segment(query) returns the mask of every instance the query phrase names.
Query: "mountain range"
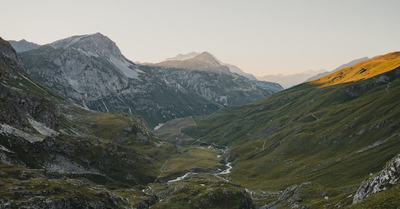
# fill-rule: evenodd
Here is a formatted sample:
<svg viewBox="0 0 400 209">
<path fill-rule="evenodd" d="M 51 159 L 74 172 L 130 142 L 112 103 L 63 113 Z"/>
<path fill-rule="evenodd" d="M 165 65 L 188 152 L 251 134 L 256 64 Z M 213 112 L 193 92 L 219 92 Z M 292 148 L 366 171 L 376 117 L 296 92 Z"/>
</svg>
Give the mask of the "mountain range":
<svg viewBox="0 0 400 209">
<path fill-rule="evenodd" d="M 330 74 L 340 70 L 351 66 L 369 59 L 368 57 L 364 57 L 362 58 L 356 59 L 342 65 L 338 67 L 331 71 L 319 70 L 309 70 L 304 72 L 286 75 L 280 74 L 275 74 L 258 77 L 259 80 L 274 82 L 281 84 L 285 89 L 302 83 L 305 82 L 314 80 Z"/>
<path fill-rule="evenodd" d="M 11 44 L 0 38 L 0 208 L 236 208 L 397 208 L 400 203 L 400 101 L 400 51 L 362 61 L 317 79 L 277 92 L 270 89 L 281 87 L 277 84 L 248 79 L 236 73 L 209 53 L 191 53 L 166 60 L 163 64 L 136 64 L 125 58 L 113 41 L 100 33 L 67 38 L 17 54 Z M 164 122 L 154 132 L 149 128 Z"/>
<path fill-rule="evenodd" d="M 33 77 L 48 87 L 88 109 L 106 112 L 110 112 L 119 110 L 132 115 L 142 115 L 151 127 L 155 127 L 158 123 L 163 123 L 171 119 L 193 115 L 200 115 L 209 114 L 225 106 L 245 104 L 265 97 L 283 89 L 279 84 L 252 80 L 230 72 L 228 67 L 220 65 L 214 56 L 208 53 L 203 53 L 187 60 L 179 61 L 179 65 L 173 63 L 176 61 L 167 61 L 162 65 L 137 65 L 123 56 L 115 43 L 107 37 L 99 33 L 90 35 L 76 36 L 57 41 L 19 54 L 21 60 L 30 71 Z"/>
<path fill-rule="evenodd" d="M 292 74 L 285 75 L 283 74 L 276 74 L 266 75 L 261 77 L 257 77 L 258 80 L 274 82 L 279 83 L 283 87 L 286 89 L 304 82 L 308 80 L 309 78 L 318 74 L 326 72 L 325 70 L 320 70 L 316 71 L 312 70 L 308 70 L 308 71 Z"/>
</svg>

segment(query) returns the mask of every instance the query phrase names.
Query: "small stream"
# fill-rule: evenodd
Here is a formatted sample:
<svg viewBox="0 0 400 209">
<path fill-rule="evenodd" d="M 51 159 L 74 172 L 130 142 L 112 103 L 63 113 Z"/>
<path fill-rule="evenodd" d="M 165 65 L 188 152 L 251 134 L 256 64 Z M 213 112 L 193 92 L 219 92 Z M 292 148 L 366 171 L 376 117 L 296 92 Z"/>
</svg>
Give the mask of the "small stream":
<svg viewBox="0 0 400 209">
<path fill-rule="evenodd" d="M 228 163 L 224 165 L 228 168 L 227 169 L 215 174 L 216 175 L 220 175 L 232 173 L 231 172 L 232 167 L 233 169 L 232 164 L 231 162 Z"/>
<path fill-rule="evenodd" d="M 226 146 L 224 150 L 220 149 L 223 154 L 221 155 L 217 155 L 218 158 L 223 157 L 221 156 L 225 155 L 225 160 L 224 158 L 225 166 L 228 167 L 224 170 L 220 172 L 215 173 L 214 175 L 222 175 L 231 173 L 231 170 L 233 167 L 231 162 L 228 162 L 229 156 L 226 156 L 226 152 L 228 151 L 228 147 Z"/>
<path fill-rule="evenodd" d="M 219 172 L 213 174 L 213 175 L 218 177 L 226 181 L 230 181 L 224 178 L 219 176 L 220 175 L 230 174 L 233 167 L 231 162 L 228 162 L 228 158 L 229 157 L 225 158 L 225 163 L 226 169 Z M 183 180 L 188 177 L 188 176 L 193 174 L 193 175 L 198 173 L 191 172 L 189 171 L 182 176 L 178 177 L 175 179 L 167 181 L 169 183 L 175 182 Z M 220 149 L 223 153 L 224 155 L 228 149 L 228 147 L 226 147 L 225 150 Z M 223 155 L 217 155 L 218 159 L 219 158 Z M 210 145 L 208 148 L 209 148 L 212 146 Z"/>
<path fill-rule="evenodd" d="M 228 168 L 224 170 L 213 174 L 213 175 L 218 177 L 226 181 L 230 181 L 224 178 L 219 176 L 219 175 L 230 174 L 233 167 L 231 162 L 228 163 L 227 163 L 224 165 Z M 166 183 L 170 183 L 179 181 L 183 180 L 190 175 L 194 175 L 198 173 L 190 172 L 188 172 L 182 176 L 175 178 L 177 179 L 170 180 Z"/>
<path fill-rule="evenodd" d="M 188 172 L 185 174 L 184 175 L 172 180 L 169 180 L 168 183 L 179 181 L 185 179 L 188 175 L 193 174 L 198 174 L 193 172 L 192 172 Z"/>
</svg>

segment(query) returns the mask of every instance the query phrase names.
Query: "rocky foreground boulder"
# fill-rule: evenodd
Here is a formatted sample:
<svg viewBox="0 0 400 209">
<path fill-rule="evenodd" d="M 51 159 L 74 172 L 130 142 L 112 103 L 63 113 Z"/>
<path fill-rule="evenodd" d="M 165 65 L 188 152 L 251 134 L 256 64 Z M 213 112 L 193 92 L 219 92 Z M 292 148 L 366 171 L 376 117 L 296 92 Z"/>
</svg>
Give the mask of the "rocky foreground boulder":
<svg viewBox="0 0 400 209">
<path fill-rule="evenodd" d="M 353 199 L 353 204 L 363 201 L 367 197 L 371 195 L 388 189 L 394 185 L 398 184 L 400 179 L 400 154 L 398 154 L 385 166 L 383 170 L 376 175 L 366 180 L 361 184 L 356 193 Z"/>
</svg>

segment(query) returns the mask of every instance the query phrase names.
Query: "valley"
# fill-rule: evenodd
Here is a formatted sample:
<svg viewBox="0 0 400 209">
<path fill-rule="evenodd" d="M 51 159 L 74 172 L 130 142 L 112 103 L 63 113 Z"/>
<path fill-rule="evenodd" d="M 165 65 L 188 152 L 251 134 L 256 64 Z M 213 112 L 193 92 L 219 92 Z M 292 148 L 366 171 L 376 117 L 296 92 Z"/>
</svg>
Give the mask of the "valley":
<svg viewBox="0 0 400 209">
<path fill-rule="evenodd" d="M 393 207 L 398 204 L 400 173 L 400 107 L 400 52 L 395 52 L 362 61 L 315 80 L 284 90 L 278 84 L 258 82 L 229 71 L 230 68 L 208 53 L 193 53 L 185 61 L 170 59 L 166 63 L 150 64 L 136 64 L 126 59 L 113 42 L 101 34 L 75 36 L 17 54 L 8 42 L 0 39 L 0 202 L 1 208 L 80 208 L 83 204 L 88 208 L 324 208 L 363 208 L 369 206 Z"/>
<path fill-rule="evenodd" d="M 179 1 L 175 0 L 131 1 L 60 0 L 56 1 L 2 1 L 0 44 L 0 209 L 298 209 L 400 209 L 400 47 L 398 26 L 400 1 L 297 1 L 231 1 L 227 0 Z"/>
<path fill-rule="evenodd" d="M 352 204 L 351 198 L 362 180 L 381 170 L 387 162 L 399 152 L 399 105 L 395 98 L 399 98 L 398 89 L 394 88 L 389 93 L 386 89 L 388 83 L 398 85 L 399 65 L 399 54 L 395 52 L 360 63 L 314 81 L 283 91 L 263 100 L 244 106 L 227 108 L 208 116 L 194 118 L 196 126 L 183 129 L 183 133 L 206 142 L 212 142 L 222 146 L 230 145 L 231 155 L 234 156 L 232 173 L 230 175 L 233 181 L 253 190 L 258 189 L 275 192 L 283 192 L 292 189 L 296 191 L 292 196 L 282 202 L 281 197 L 275 199 L 275 204 L 294 207 L 286 204 L 299 204 L 317 208 L 328 205 L 344 206 Z M 301 202 L 290 200 L 294 196 Z"/>
</svg>

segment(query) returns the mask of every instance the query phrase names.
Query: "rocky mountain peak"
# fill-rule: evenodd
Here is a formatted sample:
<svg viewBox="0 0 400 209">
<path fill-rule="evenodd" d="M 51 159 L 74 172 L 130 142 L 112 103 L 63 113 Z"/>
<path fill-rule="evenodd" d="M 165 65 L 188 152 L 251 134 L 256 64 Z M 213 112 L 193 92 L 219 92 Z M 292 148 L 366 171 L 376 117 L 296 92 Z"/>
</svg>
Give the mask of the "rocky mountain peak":
<svg viewBox="0 0 400 209">
<path fill-rule="evenodd" d="M 74 36 L 54 42 L 50 44 L 52 46 L 56 48 L 62 48 L 66 49 L 71 48 L 77 49 L 86 53 L 92 56 L 102 56 L 109 57 L 113 56 L 117 58 L 122 58 L 123 56 L 120 51 L 116 44 L 112 40 L 100 33 L 96 33 L 94 34 L 86 35 Z"/>
<path fill-rule="evenodd" d="M 172 58 L 167 58 L 166 61 L 177 60 L 185 60 L 190 59 L 199 55 L 201 53 L 197 52 L 189 52 L 191 53 L 183 54 L 179 54 L 176 56 Z"/>
<path fill-rule="evenodd" d="M 59 60 L 58 65 L 72 69 L 77 73 L 76 69 L 79 68 L 83 70 L 90 62 L 91 64 L 94 56 L 98 60 L 102 60 L 111 64 L 115 66 L 114 70 L 118 71 L 124 75 L 129 78 L 138 78 L 138 73 L 142 72 L 138 70 L 135 64 L 124 57 L 114 41 L 100 33 L 96 33 L 94 34 L 86 35 L 74 36 L 51 43 L 50 46 L 51 46 L 57 49 L 65 49 L 65 53 L 63 55 Z M 80 61 L 75 63 L 69 62 L 68 64 L 64 61 L 69 59 L 66 57 L 73 57 L 75 56 L 80 56 L 85 57 L 85 62 Z M 102 64 L 98 63 L 100 64 L 96 67 L 101 67 Z"/>
<path fill-rule="evenodd" d="M 35 43 L 31 42 L 30 42 L 24 39 L 23 39 L 19 41 L 9 40 L 9 42 L 13 48 L 14 48 L 16 52 L 24 52 L 29 50 L 36 49 L 40 47 L 41 46 Z"/>
<path fill-rule="evenodd" d="M 207 63 L 214 67 L 217 66 L 221 66 L 224 68 L 223 66 L 228 67 L 228 68 L 231 73 L 235 73 L 239 75 L 243 76 L 251 80 L 252 80 L 256 81 L 257 79 L 251 74 L 246 73 L 236 66 L 230 64 L 224 63 L 219 60 L 213 55 L 206 51 L 201 53 L 197 52 L 192 52 L 185 54 L 179 54 L 176 56 L 172 58 L 168 58 L 163 62 L 161 62 L 165 65 L 168 61 L 184 61 L 189 60 L 192 62 L 198 62 Z M 166 64 L 171 66 L 171 63 Z M 176 62 L 175 65 L 179 65 Z M 161 64 L 157 64 L 155 65 L 159 65 Z"/>
<path fill-rule="evenodd" d="M 201 53 L 191 59 L 196 60 L 202 62 L 204 62 L 210 64 L 216 65 L 220 65 L 220 63 L 213 55 L 208 52 L 203 52 Z"/>
<path fill-rule="evenodd" d="M 196 53 L 198 52 L 193 52 L 191 53 L 182 55 L 182 54 L 179 55 L 174 58 L 167 59 L 166 61 L 155 64 L 153 65 L 172 68 L 178 68 L 192 70 L 206 71 L 224 73 L 229 73 L 229 67 L 222 65 L 220 61 L 214 56 L 208 52 Z"/>
<path fill-rule="evenodd" d="M 213 55 L 208 52 L 205 51 L 205 52 L 198 53 L 200 52 L 192 52 L 185 54 L 179 54 L 176 56 L 172 58 L 167 58 L 166 61 L 183 61 L 188 60 L 204 62 L 212 63 L 216 65 L 219 65 L 221 62 Z"/>
</svg>

